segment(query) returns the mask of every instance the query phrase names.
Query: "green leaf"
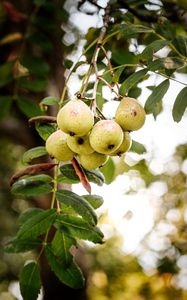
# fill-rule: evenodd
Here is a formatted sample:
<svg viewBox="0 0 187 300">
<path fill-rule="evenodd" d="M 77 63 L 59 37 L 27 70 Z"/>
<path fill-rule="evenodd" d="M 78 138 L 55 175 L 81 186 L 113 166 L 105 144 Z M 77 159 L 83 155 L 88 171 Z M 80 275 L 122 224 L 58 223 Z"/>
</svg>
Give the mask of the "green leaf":
<svg viewBox="0 0 187 300">
<path fill-rule="evenodd" d="M 53 97 L 49 97 L 51 96 L 47 97 L 46 97 L 43 99 L 42 100 L 40 103 L 41 105 L 45 105 L 49 106 L 58 105 L 59 104 L 59 100 L 57 98 Z"/>
<path fill-rule="evenodd" d="M 22 239 L 35 238 L 44 233 L 48 230 L 55 221 L 57 215 L 56 210 L 57 209 L 48 209 L 50 210 L 46 210 L 42 211 L 31 217 L 25 222 L 19 230 L 17 234 L 17 238 L 20 239 Z"/>
<path fill-rule="evenodd" d="M 42 176 L 41 174 L 39 175 L 31 176 L 23 178 L 14 183 L 12 187 L 11 191 L 13 194 L 22 195 L 27 197 L 36 196 L 49 193 L 52 192 L 53 188 L 52 187 L 49 183 L 46 183 L 46 181 L 48 182 L 51 177 L 47 175 L 43 174 Z"/>
<path fill-rule="evenodd" d="M 155 53 L 164 47 L 169 44 L 169 41 L 165 40 L 156 40 L 154 41 L 145 48 L 140 55 L 140 58 L 143 59 L 147 60 L 153 57 L 154 52 Z"/>
<path fill-rule="evenodd" d="M 48 82 L 46 78 L 33 78 L 29 80 L 27 79 L 29 78 L 21 77 L 20 77 L 19 81 L 19 85 L 23 88 L 29 90 L 29 91 L 37 93 L 37 92 L 41 92 L 45 91 Z"/>
<path fill-rule="evenodd" d="M 39 107 L 35 102 L 30 100 L 30 99 L 23 97 L 18 97 L 17 101 L 16 102 L 20 110 L 29 118 L 40 115 L 44 114 L 43 113 Z"/>
<path fill-rule="evenodd" d="M 97 222 L 97 217 L 91 205 L 85 201 L 85 199 L 78 195 L 68 190 L 58 190 L 56 193 L 57 200 L 63 203 L 67 206 L 69 206 L 73 208 L 75 212 L 79 214 L 81 216 L 87 221 L 93 225 L 95 225 Z"/>
<path fill-rule="evenodd" d="M 26 222 L 28 222 L 26 221 L 39 213 L 41 213 L 43 210 L 39 208 L 33 207 L 31 208 L 29 208 L 22 213 L 19 217 L 18 219 L 18 223 L 19 225 L 23 225 Z"/>
<path fill-rule="evenodd" d="M 82 273 L 80 269 L 73 260 L 70 265 L 66 268 L 64 268 L 64 262 L 58 257 L 56 257 L 56 256 L 52 248 L 53 247 L 47 246 L 45 249 L 45 253 L 49 264 L 51 268 L 51 269 L 59 279 L 61 282 L 71 287 L 71 288 L 78 289 L 83 287 L 84 285 L 84 278 Z"/>
<path fill-rule="evenodd" d="M 62 232 L 58 231 L 56 231 L 55 235 L 51 244 L 51 246 L 55 255 L 61 258 L 62 258 L 62 263 L 65 268 L 67 268 L 71 263 L 73 259 L 73 255 L 70 253 L 70 249 L 72 245 L 76 245 L 76 240 L 66 235 Z"/>
<path fill-rule="evenodd" d="M 78 176 L 75 171 L 74 166 L 73 168 L 72 164 L 66 164 L 62 166 L 61 165 L 60 170 L 61 174 L 65 177 L 76 182 L 79 182 L 80 181 Z"/>
<path fill-rule="evenodd" d="M 36 300 L 41 288 L 41 282 L 38 264 L 35 262 L 31 262 L 27 264 L 26 264 L 22 270 L 20 276 L 20 286 L 21 294 L 24 300 Z"/>
<path fill-rule="evenodd" d="M 3 120 L 9 113 L 12 102 L 12 97 L 10 96 L 0 96 L 0 120 Z"/>
<path fill-rule="evenodd" d="M 2 87 L 9 83 L 13 80 L 13 64 L 15 63 L 11 62 L 7 62 L 9 63 L 6 63 L 2 65 L 0 65 L 0 87 Z"/>
<path fill-rule="evenodd" d="M 156 87 L 155 88 L 151 94 L 148 98 L 145 104 L 145 107 L 144 107 L 147 114 L 153 113 L 157 104 L 157 103 L 161 102 L 169 87 L 170 83 L 168 79 L 167 79 L 162 82 Z"/>
<path fill-rule="evenodd" d="M 21 62 L 25 67 L 29 69 L 29 73 L 41 78 L 42 79 L 48 75 L 50 70 L 49 64 L 43 59 L 43 57 L 27 55 L 28 56 L 23 57 L 22 62 Z"/>
<path fill-rule="evenodd" d="M 134 140 L 132 140 L 132 144 L 130 149 L 129 150 L 130 152 L 134 152 L 139 154 L 143 154 L 147 152 L 147 151 L 144 145 Z"/>
<path fill-rule="evenodd" d="M 100 170 L 104 176 L 105 178 L 105 182 L 106 184 L 110 184 L 114 179 L 115 171 L 115 165 L 112 159 L 113 158 L 109 158 L 105 165 L 104 166 L 100 168 Z"/>
<path fill-rule="evenodd" d="M 187 57 L 187 37 L 183 35 L 184 36 L 180 35 L 177 35 L 173 41 L 172 42 L 172 43 L 175 47 L 183 56 Z"/>
<path fill-rule="evenodd" d="M 82 195 L 83 198 L 88 202 L 89 202 L 90 205 L 95 209 L 99 208 L 104 202 L 103 198 L 101 196 L 97 195 L 93 195 L 87 194 L 89 195 Z"/>
<path fill-rule="evenodd" d="M 114 73 L 112 80 L 114 83 L 118 83 L 119 81 L 119 79 L 121 75 L 125 68 L 126 67 L 121 67 L 117 69 Z"/>
<path fill-rule="evenodd" d="M 56 223 L 59 227 L 59 228 L 64 234 L 75 238 L 92 241 L 92 242 L 97 243 L 102 243 L 103 238 L 103 234 L 98 227 L 95 227 L 91 225 L 87 222 L 81 218 L 79 217 L 68 215 L 62 214 L 64 215 L 58 215 L 57 218 Z"/>
<path fill-rule="evenodd" d="M 185 64 L 184 60 L 178 57 L 169 57 L 168 55 L 168 57 L 156 59 L 153 61 L 149 63 L 148 62 L 148 67 L 150 71 L 155 71 L 164 69 L 169 70 L 174 70 L 183 67 Z"/>
<path fill-rule="evenodd" d="M 134 73 L 127 78 L 122 84 L 120 88 L 120 94 L 125 96 L 132 87 L 136 84 L 144 77 L 148 70 L 149 69 L 143 69 L 141 70 L 140 70 Z"/>
<path fill-rule="evenodd" d="M 71 181 L 66 183 L 75 183 L 80 181 L 79 178 L 76 173 L 72 165 L 73 164 L 66 164 L 62 166 L 61 165 L 60 170 L 63 176 L 70 180 Z M 102 186 L 104 182 L 104 177 L 102 173 L 97 170 L 87 171 L 89 170 L 84 169 L 84 171 L 89 181 L 94 183 L 100 186 Z M 63 177 L 59 179 L 62 179 L 63 181 Z M 65 182 L 64 180 L 63 182 Z"/>
<path fill-rule="evenodd" d="M 151 27 L 147 27 L 142 25 L 125 24 L 121 24 L 119 27 L 120 32 L 123 37 L 128 38 L 135 36 L 140 33 L 153 32 L 152 28 Z"/>
<path fill-rule="evenodd" d="M 185 111 L 187 106 L 187 87 L 183 88 L 177 96 L 175 100 L 174 105 L 172 111 L 172 115 L 175 122 L 180 122 Z"/>
<path fill-rule="evenodd" d="M 24 153 L 23 157 L 22 158 L 22 163 L 25 164 L 29 164 L 33 159 L 43 156 L 47 154 L 46 148 L 44 146 L 41 146 L 37 147 L 30 149 Z"/>
<path fill-rule="evenodd" d="M 88 179 L 88 181 L 92 182 L 98 185 L 98 186 L 102 186 L 105 181 L 105 179 L 103 175 L 100 171 L 96 170 L 85 170 L 84 168 L 84 172 L 85 172 Z"/>
<path fill-rule="evenodd" d="M 134 54 L 125 49 L 126 48 L 120 49 L 121 48 L 115 49 L 115 47 L 112 51 L 112 62 L 114 61 L 117 65 L 130 64 L 134 64 L 138 62 L 138 61 Z M 111 78 L 112 80 L 112 77 Z"/>
<path fill-rule="evenodd" d="M 46 141 L 49 136 L 55 131 L 56 131 L 56 126 L 51 124 L 41 123 L 36 123 L 35 127 L 41 138 Z"/>
<path fill-rule="evenodd" d="M 42 241 L 38 239 L 33 239 L 32 237 L 32 240 L 28 239 L 23 239 L 25 240 L 15 238 L 15 239 L 12 240 L 8 242 L 5 248 L 5 251 L 9 253 L 13 253 L 26 252 L 32 250 L 41 246 L 42 242 Z"/>
</svg>

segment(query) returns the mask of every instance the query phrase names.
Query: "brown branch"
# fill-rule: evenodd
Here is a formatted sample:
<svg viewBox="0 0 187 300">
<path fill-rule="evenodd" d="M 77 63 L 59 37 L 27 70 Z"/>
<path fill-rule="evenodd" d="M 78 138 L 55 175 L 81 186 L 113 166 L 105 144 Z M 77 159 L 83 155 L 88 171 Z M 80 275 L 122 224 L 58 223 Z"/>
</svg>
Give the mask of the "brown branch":
<svg viewBox="0 0 187 300">
<path fill-rule="evenodd" d="M 28 120 L 30 126 L 32 123 L 38 123 L 36 122 L 45 123 L 56 123 L 56 117 L 50 116 L 35 116 L 37 117 L 33 117 Z"/>
</svg>

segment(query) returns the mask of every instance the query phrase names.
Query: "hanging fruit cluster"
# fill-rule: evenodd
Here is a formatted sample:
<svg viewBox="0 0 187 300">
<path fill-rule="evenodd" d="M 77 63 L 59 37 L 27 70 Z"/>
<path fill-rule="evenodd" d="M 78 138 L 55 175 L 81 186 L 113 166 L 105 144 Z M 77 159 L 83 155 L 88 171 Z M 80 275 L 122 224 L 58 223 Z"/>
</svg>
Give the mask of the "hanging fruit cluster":
<svg viewBox="0 0 187 300">
<path fill-rule="evenodd" d="M 46 141 L 46 149 L 49 155 L 60 161 L 64 162 L 72 159 L 76 156 L 81 165 L 86 169 L 90 170 L 95 169 L 105 164 L 109 156 L 120 156 L 129 150 L 132 142 L 130 134 L 130 131 L 138 130 L 142 127 L 145 121 L 145 113 L 144 109 L 136 99 L 128 97 L 123 97 L 120 102 L 115 115 L 115 119 L 103 119 L 98 121 L 89 107 L 82 99 L 75 99 L 71 100 L 60 109 L 57 115 L 57 124 L 59 129 L 51 134 Z"/>
</svg>

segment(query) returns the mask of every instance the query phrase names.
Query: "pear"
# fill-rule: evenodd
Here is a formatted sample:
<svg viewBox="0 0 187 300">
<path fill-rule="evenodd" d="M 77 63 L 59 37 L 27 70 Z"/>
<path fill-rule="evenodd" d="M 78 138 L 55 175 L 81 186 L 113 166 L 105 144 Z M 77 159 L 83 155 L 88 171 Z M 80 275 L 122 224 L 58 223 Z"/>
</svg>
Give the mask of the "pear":
<svg viewBox="0 0 187 300">
<path fill-rule="evenodd" d="M 92 112 L 86 104 L 81 100 L 73 99 L 75 100 L 71 100 L 60 109 L 57 115 L 57 124 L 60 129 L 66 133 L 70 134 L 72 136 L 77 135 L 82 136 L 87 134 L 91 129 L 94 123 L 94 117 Z"/>
<path fill-rule="evenodd" d="M 91 147 L 89 139 L 89 135 L 84 135 L 86 136 L 68 136 L 67 139 L 67 143 L 70 149 L 74 152 L 80 154 L 89 154 L 94 152 L 94 149 Z"/>
<path fill-rule="evenodd" d="M 92 148 L 97 152 L 108 155 L 109 154 L 115 151 L 121 144 L 123 140 L 123 132 L 120 126 L 113 120 L 101 120 L 95 124 L 90 134 L 90 143 Z"/>
<path fill-rule="evenodd" d="M 67 161 L 72 159 L 74 155 L 74 154 L 67 144 L 67 134 L 60 130 L 58 130 L 54 132 L 47 138 L 46 143 L 46 149 L 50 156 L 54 157 L 55 158 L 59 161 Z"/>
<path fill-rule="evenodd" d="M 141 104 L 135 99 L 133 98 L 128 97 L 124 97 L 121 101 L 117 109 L 115 116 L 115 121 L 121 126 L 124 131 L 132 131 L 140 129 L 143 125 L 145 121 L 145 111 Z"/>
<path fill-rule="evenodd" d="M 88 155 L 82 154 L 79 155 L 79 159 L 80 163 L 84 168 L 88 170 L 92 170 L 97 168 L 105 164 L 108 159 L 109 158 L 105 155 L 100 153 L 94 152 Z"/>
<path fill-rule="evenodd" d="M 109 155 L 112 156 L 121 156 L 121 155 L 129 150 L 132 144 L 132 140 L 130 135 L 129 132 L 124 132 L 124 136 L 122 144 L 119 146 L 120 147 Z"/>
</svg>

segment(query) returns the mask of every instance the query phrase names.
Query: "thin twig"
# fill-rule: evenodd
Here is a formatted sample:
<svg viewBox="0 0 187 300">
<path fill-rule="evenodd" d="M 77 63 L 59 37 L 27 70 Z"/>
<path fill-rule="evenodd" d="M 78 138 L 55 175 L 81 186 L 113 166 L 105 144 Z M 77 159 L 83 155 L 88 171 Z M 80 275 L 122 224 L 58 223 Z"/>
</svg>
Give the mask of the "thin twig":
<svg viewBox="0 0 187 300">
<path fill-rule="evenodd" d="M 98 76 L 98 79 L 101 81 L 107 86 L 111 89 L 111 91 L 115 93 L 118 98 L 120 96 L 118 92 L 116 92 L 114 88 L 103 78 L 100 76 Z"/>
</svg>

